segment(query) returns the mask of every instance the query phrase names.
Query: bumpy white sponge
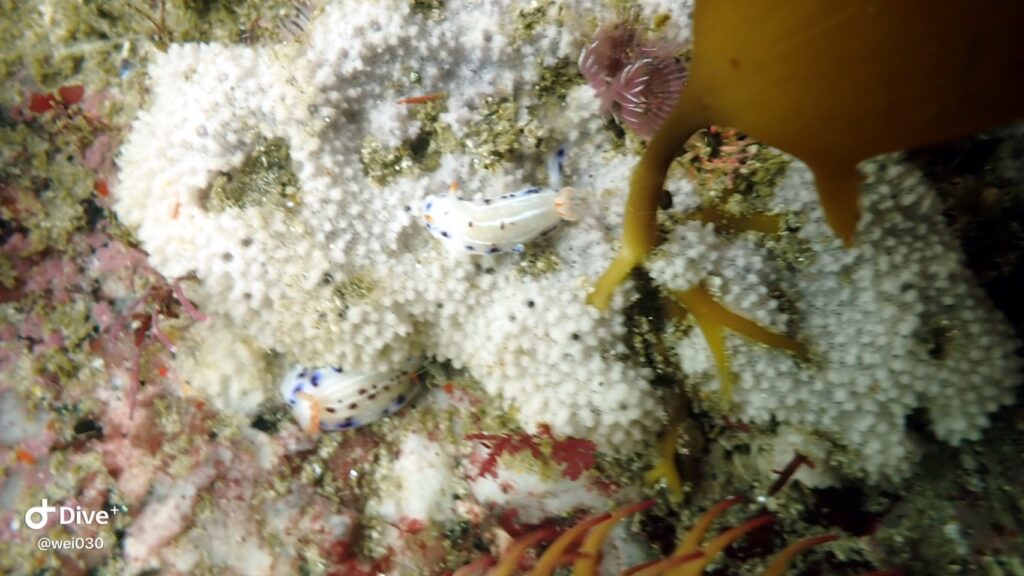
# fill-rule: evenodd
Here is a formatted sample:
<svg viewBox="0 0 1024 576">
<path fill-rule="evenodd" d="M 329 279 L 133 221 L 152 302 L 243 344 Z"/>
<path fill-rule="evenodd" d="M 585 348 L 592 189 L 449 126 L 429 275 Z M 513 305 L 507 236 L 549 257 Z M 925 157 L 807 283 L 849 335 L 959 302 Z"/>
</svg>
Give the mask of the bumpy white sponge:
<svg viewBox="0 0 1024 576">
<path fill-rule="evenodd" d="M 173 45 L 150 64 L 151 98 L 122 147 L 115 205 L 120 219 L 133 228 L 156 268 L 169 277 L 193 276 L 185 286 L 206 313 L 228 319 L 257 343 L 302 364 L 368 371 L 391 371 L 412 355 L 432 356 L 469 370 L 530 431 L 547 424 L 554 433 L 591 438 L 608 450 L 632 450 L 652 438 L 664 420 L 659 397 L 649 384 L 651 374 L 626 348 L 624 309 L 636 292 L 624 285 L 605 313 L 586 306 L 585 296 L 616 250 L 631 167 L 638 157 L 605 128 L 589 86 L 556 86 L 593 31 L 594 22 L 616 17 L 604 0 L 564 0 L 525 10 L 514 2 L 445 2 L 442 19 L 415 12 L 408 0 L 327 3 L 296 42 L 273 46 Z M 808 171 L 796 164 L 775 196 L 780 209 L 800 214 L 807 262 L 793 269 L 749 236 L 726 237 L 703 225 L 687 223 L 673 231 L 649 270 L 667 288 L 679 291 L 700 281 L 731 308 L 775 329 L 793 330 L 815 355 L 810 365 L 731 336 L 728 342 L 738 377 L 734 395 L 738 415 L 753 422 L 775 420 L 831 434 L 862 457 L 858 465 L 873 478 L 904 476 L 909 467 L 910 443 L 903 420 L 918 407 L 928 412 L 936 435 L 950 443 L 977 436 L 993 408 L 1007 401 L 1019 374 L 1015 339 L 969 276 L 942 221 L 937 201 L 915 173 L 897 165 L 875 164 L 863 198 L 864 215 L 853 250 L 842 249 L 825 225 Z M 454 180 L 465 197 L 490 198 L 546 182 L 545 160 L 559 145 L 567 148 L 565 183 L 574 187 L 577 219 L 529 246 L 524 256 L 451 257 L 419 220 L 424 197 L 445 193 Z M 279 197 L 217 203 L 218 186 L 244 181 L 267 141 L 285 146 L 294 189 Z M 695 334 L 678 345 L 682 369 L 709 392 L 718 390 L 704 342 Z M 401 98 L 443 92 L 443 109 L 429 127 Z M 643 14 L 671 12 L 670 28 L 688 22 L 686 2 L 644 2 Z M 678 181 L 669 183 L 678 206 L 695 206 L 698 196 Z M 431 141 L 426 161 L 409 151 Z"/>
<path fill-rule="evenodd" d="M 662 410 L 647 371 L 631 362 L 622 346 L 624 291 L 614 310 L 602 314 L 583 303 L 589 286 L 610 256 L 619 221 L 606 215 L 622 205 L 623 182 L 634 157 L 612 150 L 591 97 L 576 97 L 559 110 L 557 97 L 535 90 L 544 67 L 574 61 L 588 29 L 565 29 L 554 6 L 527 27 L 518 9 L 505 3 L 448 3 L 443 20 L 412 12 L 408 1 L 326 4 L 298 41 L 278 46 L 174 45 L 151 64 L 152 97 L 123 146 L 116 207 L 120 218 L 135 229 L 156 268 L 169 277 L 195 275 L 185 286 L 207 314 L 228 318 L 261 345 L 284 353 L 298 364 L 380 372 L 393 369 L 412 355 L 432 356 L 469 369 L 530 431 L 546 424 L 556 433 L 591 438 L 609 450 L 632 449 L 650 439 L 662 423 Z M 427 194 L 444 194 L 455 180 L 467 197 L 488 198 L 547 182 L 546 158 L 563 144 L 569 151 L 567 182 L 577 188 L 579 219 L 527 248 L 527 253 L 465 259 L 450 256 L 426 230 L 418 215 Z M 458 141 L 440 153 L 436 167 L 372 179 L 365 166 L 368 149 L 387 155 L 424 129 L 401 98 L 444 91 L 444 109 L 433 131 L 449 131 Z M 296 189 L 290 197 L 217 205 L 212 190 L 227 178 L 237 178 L 268 140 L 286 145 Z M 511 137 L 512 148 L 500 162 L 478 149 Z M 495 102 L 511 107 L 510 124 L 496 135 Z M 578 7 L 611 16 L 606 7 L 587 1 Z"/>
<path fill-rule="evenodd" d="M 812 174 L 796 161 L 775 195 L 781 206 L 803 215 L 799 238 L 806 242 L 806 261 L 796 266 L 771 265 L 771 253 L 744 239 L 719 256 L 708 284 L 729 307 L 783 332 L 788 322 L 797 327 L 798 339 L 811 350 L 812 361 L 802 362 L 787 354 L 731 335 L 727 341 L 737 382 L 733 392 L 737 415 L 750 422 L 779 422 L 818 430 L 846 445 L 858 457 L 851 460 L 873 480 L 902 478 L 909 472 L 915 451 L 905 421 L 916 409 L 926 412 L 935 436 L 952 444 L 978 438 L 996 407 L 1009 403 L 1021 376 L 1021 364 L 1016 352 L 1020 344 L 1003 317 L 994 309 L 964 265 L 963 258 L 942 218 L 940 202 L 918 172 L 898 162 L 888 160 L 865 163 L 866 180 L 861 197 L 863 214 L 853 248 L 845 249 L 827 226 L 816 197 Z M 681 367 L 709 393 L 716 393 L 719 385 L 706 343 L 695 329 L 678 346 Z M 664 259 L 651 269 L 672 289 L 683 271 L 665 272 L 672 262 Z M 765 286 L 776 286 L 794 306 L 791 315 L 783 314 Z M 680 243 L 688 235 L 674 232 L 665 253 L 700 250 Z"/>
</svg>

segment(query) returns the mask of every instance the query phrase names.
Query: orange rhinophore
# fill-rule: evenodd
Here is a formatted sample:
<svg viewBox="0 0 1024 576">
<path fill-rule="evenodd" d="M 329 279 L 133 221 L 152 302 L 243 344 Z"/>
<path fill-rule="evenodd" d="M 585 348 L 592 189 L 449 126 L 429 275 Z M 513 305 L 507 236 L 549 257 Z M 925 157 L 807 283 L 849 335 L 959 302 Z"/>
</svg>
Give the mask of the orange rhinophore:
<svg viewBox="0 0 1024 576">
<path fill-rule="evenodd" d="M 309 425 L 306 431 L 311 435 L 317 434 L 320 430 L 320 424 L 323 407 L 318 398 L 312 394 L 303 392 L 299 392 L 295 396 L 309 402 L 310 418 Z"/>
</svg>

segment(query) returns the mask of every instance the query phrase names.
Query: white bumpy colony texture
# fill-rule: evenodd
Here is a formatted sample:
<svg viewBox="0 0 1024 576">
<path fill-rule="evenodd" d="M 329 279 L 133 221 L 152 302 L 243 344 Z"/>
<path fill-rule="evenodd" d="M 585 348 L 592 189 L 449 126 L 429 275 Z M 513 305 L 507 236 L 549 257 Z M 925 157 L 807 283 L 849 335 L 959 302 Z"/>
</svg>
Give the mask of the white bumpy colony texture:
<svg viewBox="0 0 1024 576">
<path fill-rule="evenodd" d="M 197 276 L 187 288 L 206 313 L 228 318 L 258 341 L 304 365 L 375 371 L 392 369 L 412 354 L 432 355 L 467 369 L 531 431 L 547 423 L 555 433 L 599 439 L 609 450 L 637 448 L 661 427 L 662 413 L 645 369 L 625 361 L 621 308 L 602 314 L 584 303 L 588 285 L 612 254 L 613 215 L 622 197 L 596 194 L 603 188 L 619 188 L 630 162 L 619 162 L 619 171 L 600 171 L 598 160 L 610 143 L 605 139 L 583 140 L 601 131 L 602 121 L 582 85 L 571 111 L 551 109 L 542 148 L 524 136 L 519 160 L 490 171 L 475 167 L 471 151 L 446 153 L 437 172 L 398 177 L 381 186 L 365 176 L 360 151 L 371 140 L 389 149 L 413 138 L 421 128 L 400 98 L 441 91 L 447 94 L 442 120 L 459 139 L 475 125 L 489 121 L 480 109 L 487 98 L 512 98 L 521 115 L 539 99 L 532 89 L 543 67 L 577 57 L 577 40 L 550 21 L 513 40 L 516 12 L 495 4 L 452 5 L 441 21 L 411 12 L 409 1 L 324 6 L 298 41 L 275 46 L 173 45 L 150 65 L 151 100 L 134 124 L 121 155 L 116 211 L 134 229 L 155 266 L 168 277 Z M 579 200 L 580 219 L 553 234 L 546 260 L 559 262 L 555 270 L 541 275 L 523 274 L 519 255 L 455 259 L 430 235 L 416 214 L 428 194 L 444 194 L 454 180 L 466 196 L 495 196 L 531 185 L 546 185 L 547 156 L 564 143 L 571 151 L 568 178 L 592 194 Z M 270 205 L 210 210 L 205 197 L 215 176 L 239 168 L 257 143 L 274 137 L 287 142 L 302 199 L 291 211 Z M 414 70 L 419 82 L 407 81 Z"/>
<path fill-rule="evenodd" d="M 150 64 L 151 98 L 122 149 L 116 207 L 120 218 L 134 229 L 156 268 L 169 277 L 196 275 L 186 288 L 206 312 L 231 322 L 261 344 L 305 365 L 388 371 L 413 354 L 432 356 L 465 368 L 530 431 L 548 423 L 556 434 L 593 438 L 606 450 L 628 450 L 642 446 L 661 427 L 663 413 L 647 369 L 632 362 L 624 344 L 623 306 L 633 294 L 628 285 L 619 290 L 609 312 L 599 312 L 583 303 L 586 293 L 614 253 L 633 153 L 615 144 L 589 87 L 577 84 L 562 100 L 536 90 L 543 68 L 575 60 L 597 22 L 615 18 L 606 1 L 580 0 L 548 3 L 538 12 L 515 2 L 447 2 L 439 15 L 414 13 L 408 1 L 348 2 L 323 6 L 296 41 L 273 46 L 173 45 Z M 935 202 L 930 192 L 917 185 L 891 183 L 867 203 L 889 203 L 894 208 L 868 207 L 859 248 L 847 254 L 828 241 L 810 180 L 796 178 L 780 192 L 780 201 L 808 218 L 802 234 L 823 253 L 808 268 L 778 280 L 800 309 L 800 318 L 785 318 L 768 295 L 772 260 L 751 241 L 725 242 L 700 227 L 679 235 L 689 239 L 665 274 L 692 282 L 705 278 L 733 306 L 768 324 L 791 321 L 824 364 L 807 369 L 782 356 L 731 341 L 739 379 L 735 395 L 742 417 L 819 426 L 864 454 L 862 467 L 873 474 L 903 475 L 906 449 L 901 417 L 919 405 L 930 410 L 938 435 L 952 441 L 977 434 L 987 413 L 1006 398 L 1016 367 L 1009 359 L 1011 336 L 968 277 L 936 215 L 907 220 L 914 208 L 900 203 Z M 423 227 L 417 213 L 426 195 L 444 193 L 455 180 L 464 196 L 491 197 L 546 182 L 545 161 L 560 144 L 567 147 L 566 182 L 577 190 L 574 208 L 579 217 L 521 255 L 453 257 Z M 299 201 L 290 209 L 272 205 L 209 209 L 207 196 L 215 177 L 239 168 L 258 143 L 274 137 L 286 142 L 299 184 Z M 400 98 L 438 92 L 446 94 L 440 121 L 457 142 L 433 172 L 410 171 L 378 185 L 365 174 L 360 152 L 373 142 L 389 150 L 413 139 L 423 128 Z M 497 122 L 486 111 L 495 100 L 509 99 L 524 126 L 516 152 L 490 170 L 481 166 L 472 134 Z M 921 323 L 954 322 L 944 359 L 930 362 L 907 351 L 921 334 Z M 665 33 L 682 39 L 688 10 L 685 2 L 644 2 L 639 17 L 671 14 Z M 706 350 L 692 342 L 681 346 L 683 369 L 698 377 L 709 366 Z M 523 271 L 531 258 L 550 265 Z M 931 254 L 910 272 L 909 260 Z M 894 274 L 914 281 L 906 290 Z"/>
<path fill-rule="evenodd" d="M 732 309 L 783 332 L 792 331 L 810 350 L 811 362 L 800 362 L 788 354 L 729 335 L 728 344 L 737 381 L 733 394 L 738 417 L 749 422 L 782 422 L 828 433 L 855 451 L 870 479 L 897 479 L 909 472 L 915 456 L 905 419 L 916 409 L 924 409 L 936 437 L 953 444 L 978 438 L 988 423 L 988 414 L 1012 400 L 1014 387 L 1020 380 L 1019 341 L 965 268 L 962 255 L 944 226 L 940 202 L 918 173 L 893 161 L 874 161 L 861 166 L 867 176 L 861 199 L 863 215 L 853 248 L 844 249 L 824 221 L 809 170 L 795 161 L 775 195 L 780 206 L 803 215 L 799 236 L 809 250 L 806 261 L 790 267 L 773 264 L 770 252 L 742 238 L 726 248 L 721 240 L 717 258 L 708 259 L 706 246 L 693 240 L 712 241 L 698 224 L 688 223 L 675 230 L 650 268 L 656 280 L 672 290 L 686 289 L 699 280 L 693 272 L 700 262 L 712 262 L 703 281 Z M 691 331 L 678 346 L 681 368 L 706 391 L 713 394 L 720 385 L 706 344 L 698 329 Z M 776 287 L 794 303 L 793 318 L 784 313 L 770 293 Z"/>
</svg>

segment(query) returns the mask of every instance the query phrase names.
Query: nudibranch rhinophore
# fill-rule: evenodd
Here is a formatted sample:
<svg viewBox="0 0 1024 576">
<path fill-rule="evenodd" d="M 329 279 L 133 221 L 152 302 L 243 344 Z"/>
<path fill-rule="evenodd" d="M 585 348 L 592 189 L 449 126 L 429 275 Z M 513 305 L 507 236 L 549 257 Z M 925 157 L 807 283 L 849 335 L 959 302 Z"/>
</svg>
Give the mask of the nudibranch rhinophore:
<svg viewBox="0 0 1024 576">
<path fill-rule="evenodd" d="M 319 430 L 330 431 L 357 428 L 396 412 L 404 406 L 414 392 L 413 388 L 418 381 L 418 369 L 421 363 L 421 358 L 412 357 L 399 369 L 382 372 L 347 371 L 340 367 L 315 368 L 295 367 L 285 376 L 280 388 L 282 395 L 300 426 L 312 434 Z"/>
<path fill-rule="evenodd" d="M 560 148 L 549 162 L 549 188 L 531 187 L 478 202 L 452 196 L 427 196 L 423 204 L 422 217 L 428 230 L 451 249 L 468 253 L 489 255 L 504 252 L 524 252 L 526 242 L 553 232 L 563 220 L 575 220 L 570 201 L 573 191 L 572 187 L 561 187 L 561 161 L 564 156 L 564 149 Z"/>
</svg>

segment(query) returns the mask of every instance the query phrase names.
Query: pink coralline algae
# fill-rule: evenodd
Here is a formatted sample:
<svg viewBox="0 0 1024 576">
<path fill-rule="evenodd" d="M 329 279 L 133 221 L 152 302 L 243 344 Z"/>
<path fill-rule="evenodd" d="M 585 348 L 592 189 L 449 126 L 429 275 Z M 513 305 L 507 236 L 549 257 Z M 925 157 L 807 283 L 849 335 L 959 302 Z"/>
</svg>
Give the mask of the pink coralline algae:
<svg viewBox="0 0 1024 576">
<path fill-rule="evenodd" d="M 677 55 L 681 47 L 666 41 L 647 39 L 631 22 L 619 21 L 599 27 L 590 44 L 583 49 L 578 62 L 581 72 L 596 92 L 601 104 L 601 113 L 610 114 L 642 138 L 650 138 L 668 116 L 687 81 L 687 68 Z"/>
</svg>

